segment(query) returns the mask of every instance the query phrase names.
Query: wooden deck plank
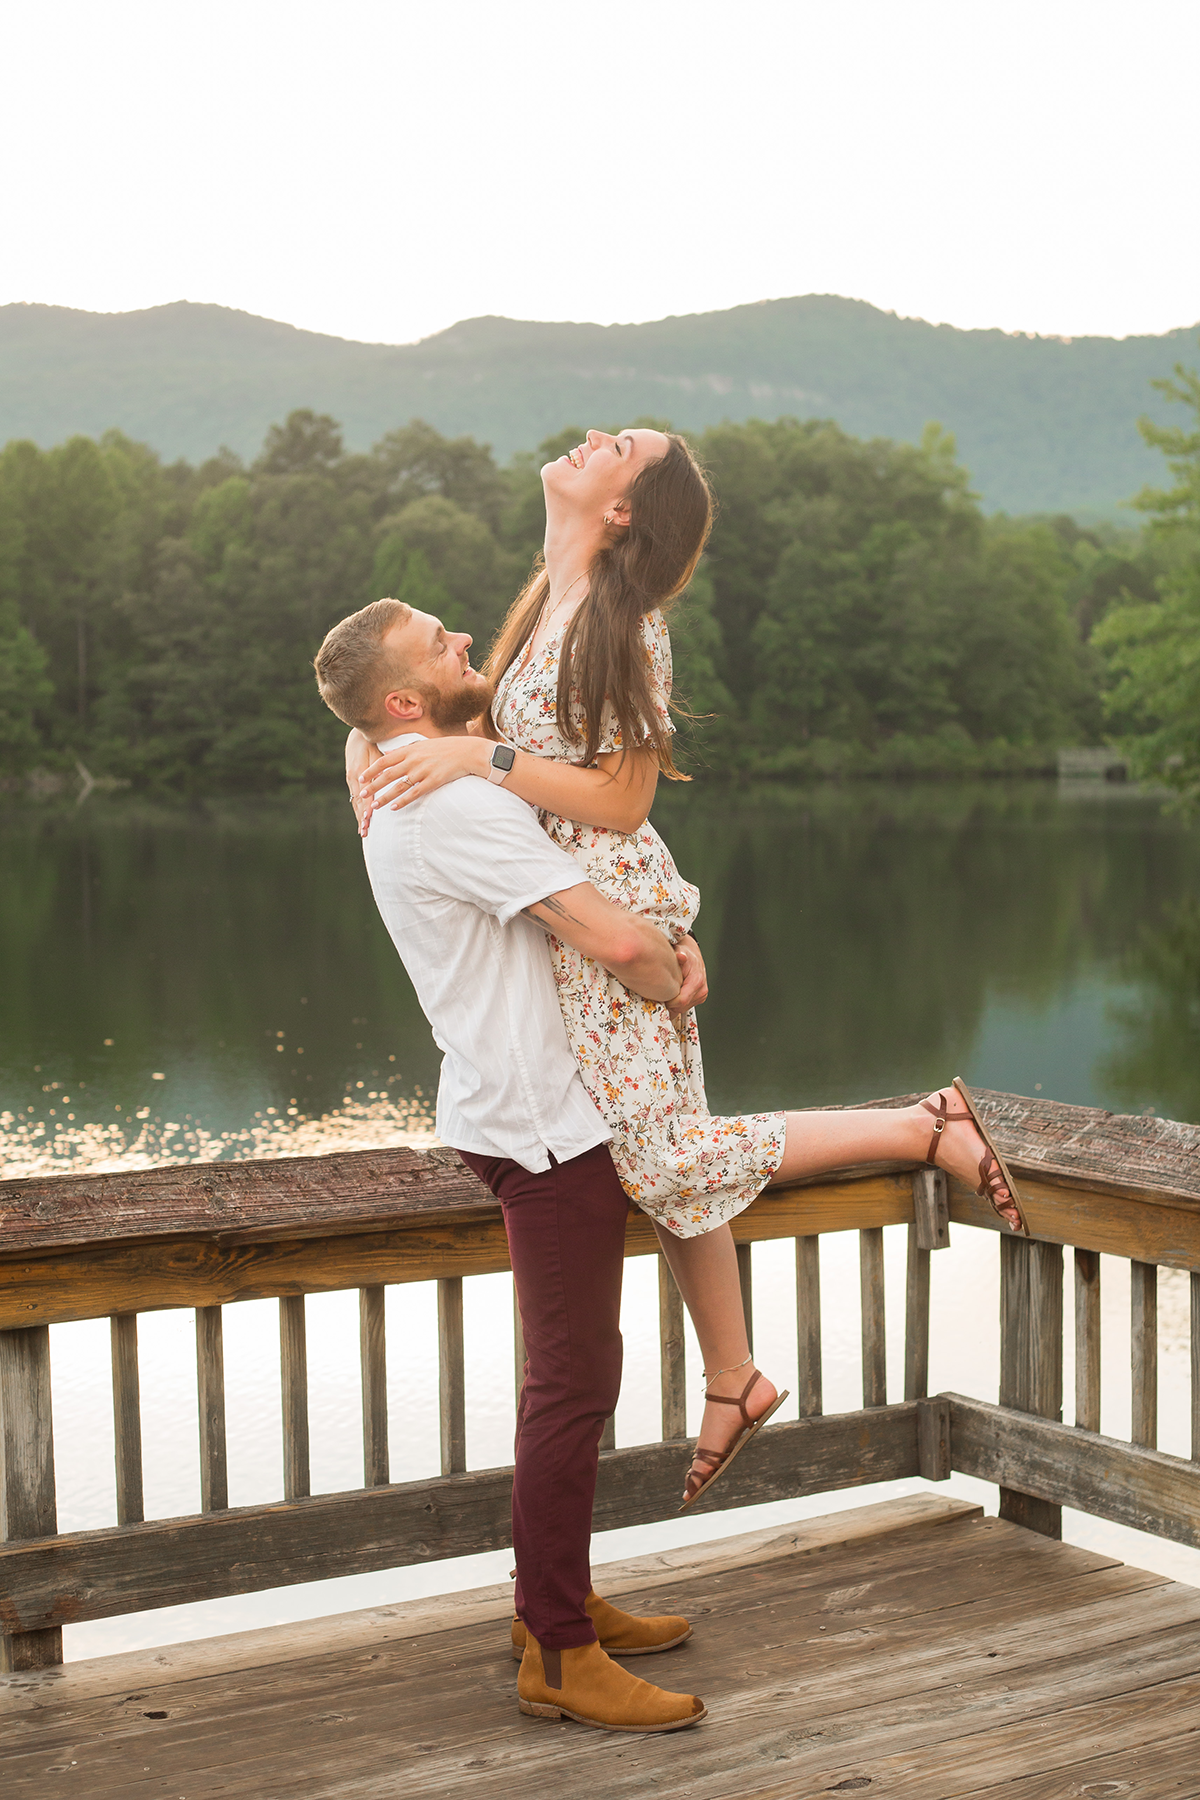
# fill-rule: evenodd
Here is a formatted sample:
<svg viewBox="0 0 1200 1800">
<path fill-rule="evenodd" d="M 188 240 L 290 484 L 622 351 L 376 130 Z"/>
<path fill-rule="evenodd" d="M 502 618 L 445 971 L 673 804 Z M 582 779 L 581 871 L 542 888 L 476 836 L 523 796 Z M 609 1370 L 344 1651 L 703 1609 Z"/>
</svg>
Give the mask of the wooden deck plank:
<svg viewBox="0 0 1200 1800">
<path fill-rule="evenodd" d="M 1010 1783 L 1036 1775 L 1054 1776 L 1061 1785 L 1050 1793 L 1067 1797 L 1075 1784 L 1070 1771 L 1080 1762 L 1117 1751 L 1152 1756 L 1160 1739 L 1175 1740 L 1200 1731 L 1200 1676 L 1192 1676 L 1047 1715 L 1039 1719 L 1006 1725 L 913 1753 L 831 1764 L 819 1771 L 799 1771 L 789 1779 L 764 1784 L 749 1770 L 744 1778 L 711 1790 L 711 1800 L 742 1800 L 753 1793 L 757 1800 L 806 1800 L 810 1794 L 832 1791 L 834 1784 L 867 1778 L 870 1794 L 894 1800 L 967 1800 L 997 1789 L 1007 1794 Z"/>
<path fill-rule="evenodd" d="M 384 1800 L 384 1796 L 550 1793 L 558 1800 L 641 1800 L 646 1793 L 698 1800 L 801 1800 L 862 1778 L 888 1800 L 951 1800 L 1000 1790 L 1022 1800 L 1061 1800 L 1095 1763 L 1095 1780 L 1129 1781 L 1139 1800 L 1186 1800 L 1197 1793 L 1183 1748 L 1200 1725 L 1200 1592 L 996 1521 L 965 1517 L 887 1537 L 814 1545 L 739 1566 L 654 1571 L 633 1610 L 685 1609 L 698 1626 L 690 1644 L 636 1672 L 706 1697 L 712 1717 L 697 1730 L 650 1739 L 525 1720 L 514 1706 L 515 1673 L 500 1615 L 459 1627 L 353 1643 L 253 1667 L 167 1678 L 100 1694 L 91 1676 L 60 1700 L 44 1677 L 3 1722 L 5 1793 L 110 1800 L 176 1793 L 211 1800 Z"/>
<path fill-rule="evenodd" d="M 195 1684 L 209 1690 L 207 1701 L 185 1684 L 151 1694 L 152 1710 L 168 1712 L 172 1725 L 172 1754 L 182 1758 L 177 1777 L 189 1793 L 196 1791 L 196 1763 L 219 1766 L 227 1755 L 244 1762 L 247 1743 L 256 1746 L 254 1773 L 242 1777 L 227 1772 L 220 1779 L 235 1782 L 221 1791 L 264 1792 L 265 1766 L 289 1755 L 296 1738 L 296 1713 L 334 1725 L 352 1716 L 359 1738 L 391 1746 L 386 1757 L 393 1780 L 392 1754 L 407 1754 L 421 1737 L 445 1737 L 447 1693 L 464 1679 L 457 1670 L 469 1669 L 466 1716 L 452 1749 L 424 1765 L 422 1792 L 440 1791 L 442 1776 L 452 1782 L 485 1751 L 490 1769 L 527 1758 L 531 1747 L 527 1725 L 512 1706 L 512 1668 L 502 1654 L 498 1670 L 494 1652 L 499 1633 L 492 1630 L 439 1635 L 436 1641 L 405 1645 L 397 1657 L 355 1659 L 353 1667 L 330 1666 L 331 1658 L 315 1658 L 306 1666 L 267 1671 L 250 1688 L 227 1679 Z M 793 1678 L 799 1665 L 810 1702 L 814 1679 L 828 1687 L 828 1677 L 802 1670 L 806 1658 L 822 1664 L 838 1643 L 837 1636 L 822 1642 L 820 1617 L 838 1621 L 830 1610 L 852 1600 L 869 1618 L 874 1610 L 862 1590 L 853 1593 L 844 1583 L 854 1561 L 849 1554 L 836 1559 L 845 1566 L 829 1569 L 815 1589 L 816 1606 L 799 1646 L 792 1640 L 795 1624 L 789 1604 L 796 1572 L 779 1568 L 772 1583 L 770 1566 L 754 1571 L 763 1592 L 749 1607 L 753 1627 L 747 1631 L 746 1608 L 731 1607 L 717 1620 L 709 1616 L 703 1662 L 725 1663 L 725 1682 L 748 1642 L 755 1644 L 751 1662 L 775 1661 Z M 84 1718 L 62 1716 L 43 1743 L 87 1771 L 89 1794 L 124 1791 L 137 1769 L 129 1766 L 142 1753 L 128 1737 L 150 1746 L 161 1741 L 166 1727 L 157 1721 L 143 1723 L 148 1698 L 140 1693 L 131 1703 L 92 1710 L 91 1733 Z M 861 1698 L 865 1663 L 874 1663 L 885 1640 L 878 1627 L 867 1633 L 855 1626 L 840 1635 L 851 1654 L 835 1681 L 841 1704 Z M 725 1767 L 737 1737 L 739 1756 L 752 1748 L 758 1728 L 754 1695 L 742 1693 L 739 1705 L 721 1701 L 722 1731 L 711 1747 Z M 911 1654 L 894 1659 L 894 1683 L 909 1692 L 923 1683 L 914 1680 Z M 676 1674 L 674 1657 L 664 1665 L 660 1679 L 698 1685 L 702 1672 L 693 1661 L 682 1665 L 695 1673 Z M 965 1546 L 954 1559 L 965 1566 L 964 1581 L 984 1563 L 976 1547 Z M 345 1752 L 336 1731 L 330 1743 L 330 1777 L 344 1773 Z M 930 1590 L 923 1569 L 909 1570 L 909 1583 L 924 1605 Z M 1200 1616 L 1200 1595 L 1180 1588 L 1187 1619 Z M 404 1725 L 397 1744 L 396 1696 L 403 1664 Z M 305 1759 L 308 1780 L 315 1780 L 322 1757 L 312 1744 Z M 1014 1616 L 1010 1629 L 1029 1638 L 1028 1598 L 1022 1620 Z M 586 1753 L 583 1745 L 569 1741 L 564 1748 L 571 1764 Z M 954 1669 L 955 1645 L 940 1649 L 941 1662 Z M 997 1535 L 1009 1542 L 1028 1536 L 1001 1526 Z M 767 1631 L 780 1613 L 787 1614 L 786 1631 Z M 1030 1561 L 1039 1568 L 1044 1564 L 1040 1541 L 1032 1540 L 1036 1551 Z M 820 1696 L 826 1710 L 835 1710 L 833 1691 Z M 742 1585 L 734 1575 L 720 1578 L 737 1590 Z M 1052 1594 L 1054 1584 L 1042 1584 L 1039 1595 Z M 1036 1665 L 1047 1645 L 1031 1652 Z M 1095 1575 L 1076 1577 L 1075 1585 L 1094 1579 Z M 938 1686 L 946 1688 L 950 1676 L 944 1673 Z M 101 1739 L 89 1746 L 79 1736 Z M 866 1650 L 857 1640 L 872 1638 Z M 746 1675 L 764 1674 L 757 1666 Z"/>
<path fill-rule="evenodd" d="M 226 1721 L 201 1744 L 170 1746 L 186 1760 L 178 1770 L 160 1760 L 167 1724 L 144 1726 L 125 1742 L 115 1720 L 98 1759 L 80 1745 L 65 1745 L 57 1758 L 96 1799 L 179 1781 L 190 1795 L 287 1793 L 289 1779 L 313 1795 L 409 1793 L 461 1795 L 484 1769 L 503 1793 L 531 1781 L 538 1790 L 566 1794 L 640 1792 L 647 1781 L 660 1793 L 684 1792 L 797 1795 L 828 1790 L 839 1780 L 860 1780 L 866 1771 L 876 1792 L 922 1796 L 974 1791 L 975 1775 L 980 1716 L 951 1693 L 908 1700 L 909 1720 L 877 1699 L 837 1717 L 836 1699 L 809 1670 L 801 1688 L 807 1706 L 822 1705 L 820 1728 L 793 1719 L 779 1703 L 790 1696 L 778 1689 L 765 1709 L 758 1696 L 743 1694 L 737 1709 L 726 1702 L 717 1716 L 721 1727 L 679 1738 L 637 1740 L 638 1757 L 612 1757 L 614 1739 L 571 1729 L 532 1727 L 512 1709 L 511 1685 L 494 1659 L 466 1658 L 473 1727 L 445 1746 L 446 1700 L 454 1675 L 465 1663 L 445 1653 L 399 1688 L 394 1679 L 372 1697 L 359 1682 L 331 1700 L 304 1696 L 307 1744 L 298 1746 L 293 1720 Z M 1002 1707 L 1018 1714 L 999 1778 L 1008 1779 L 1034 1759 L 1079 1758 L 1077 1745 L 1056 1730 L 1061 1714 L 1043 1688 L 1042 1714 L 1032 1713 L 1024 1697 L 993 1678 L 986 1719 Z M 1136 1643 L 1116 1671 L 1091 1663 L 1087 1675 L 1108 1707 L 1113 1682 L 1136 1682 L 1135 1696 L 1180 1684 L 1156 1680 L 1173 1663 L 1162 1654 L 1143 1676 L 1129 1665 L 1145 1647 Z M 1097 1754 L 1115 1716 L 1110 1709 L 1084 1731 L 1083 1745 Z M 1195 1631 L 1174 1634 L 1173 1657 L 1195 1666 Z M 764 1788 L 762 1776 L 776 1774 L 781 1761 L 789 1764 L 789 1786 Z M 861 1701 L 863 1681 L 857 1674 L 841 1681 L 842 1691 Z M 396 1771 L 417 1764 L 420 1783 L 409 1787 Z M 1191 1676 L 1192 1710 L 1199 1722 L 1200 1684 Z M 32 1770 L 12 1791 L 23 1791 L 37 1779 Z M 897 1752 L 897 1740 L 907 1734 L 914 1743 Z M 731 1786 L 730 1766 L 742 1771 Z M 867 1760 L 881 1746 L 888 1755 Z M 403 1725 L 396 1717 L 403 1696 Z"/>
<path fill-rule="evenodd" d="M 1200 1734 L 1193 1730 L 1167 1740 L 1158 1739 L 1151 1745 L 1104 1755 L 1050 1771 L 1004 1781 L 1001 1785 L 972 1791 L 964 1800 L 1064 1800 L 1064 1795 L 1091 1796 L 1095 1799 L 1124 1797 L 1128 1800 L 1195 1800 L 1200 1794 Z"/>
<path fill-rule="evenodd" d="M 189 1680 L 205 1674 L 225 1673 L 332 1652 L 346 1654 L 377 1647 L 380 1642 L 510 1617 L 513 1587 L 507 1582 L 492 1586 L 168 1646 L 91 1659 L 0 1678 L 0 1714 L 55 1702 L 102 1696 L 146 1684 Z M 981 1506 L 938 1492 L 924 1492 L 850 1508 L 837 1513 L 599 1565 L 592 1571 L 599 1588 L 610 1597 L 645 1594 L 689 1580 L 788 1556 L 816 1558 L 831 1550 L 884 1538 L 899 1542 L 913 1534 L 982 1514 Z M 665 1603 L 650 1603 L 650 1609 L 661 1611 Z"/>
<path fill-rule="evenodd" d="M 826 1631 L 832 1646 L 845 1634 L 852 1640 L 864 1635 L 864 1620 L 872 1623 L 872 1635 L 895 1618 L 926 1613 L 934 1607 L 972 1608 L 972 1617 L 987 1594 L 1008 1595 L 1014 1586 L 1036 1585 L 1039 1596 L 1060 1591 L 1064 1581 L 1048 1580 L 1041 1544 L 1030 1537 L 1031 1554 L 1014 1556 L 1006 1541 L 1028 1535 L 998 1529 L 1002 1542 L 987 1555 L 971 1547 L 969 1568 L 959 1556 L 952 1580 L 931 1578 L 945 1563 L 948 1550 L 914 1536 L 907 1545 L 885 1546 L 866 1556 L 850 1547 L 825 1558 L 787 1557 L 781 1565 L 723 1572 L 686 1583 L 641 1601 L 641 1610 L 683 1607 L 710 1622 L 706 1635 L 738 1643 L 761 1632 L 777 1609 L 787 1614 L 783 1637 L 816 1643 Z M 339 1664 L 328 1653 L 280 1666 L 279 1679 L 297 1694 L 308 1681 L 337 1683 Z M 57 1704 L 51 1688 L 41 1711 L 44 1722 L 101 1717 L 112 1697 L 79 1706 Z M 1069 1579 L 1117 1574 L 1127 1583 L 1131 1572 L 1086 1552 L 1075 1551 Z M 195 1682 L 158 1680 L 154 1687 L 166 1704 L 195 1703 L 200 1689 Z M 462 1633 L 445 1634 L 441 1648 L 422 1638 L 421 1655 L 458 1657 Z M 207 1676 L 213 1692 L 240 1682 L 241 1676 Z M 472 1639 L 475 1651 L 486 1656 L 487 1630 Z M 1136 1582 L 1173 1585 L 1137 1572 Z M 13 1741 L 12 1733 L 0 1726 L 0 1741 Z M 508 1609 L 496 1623 L 502 1632 Z"/>
</svg>

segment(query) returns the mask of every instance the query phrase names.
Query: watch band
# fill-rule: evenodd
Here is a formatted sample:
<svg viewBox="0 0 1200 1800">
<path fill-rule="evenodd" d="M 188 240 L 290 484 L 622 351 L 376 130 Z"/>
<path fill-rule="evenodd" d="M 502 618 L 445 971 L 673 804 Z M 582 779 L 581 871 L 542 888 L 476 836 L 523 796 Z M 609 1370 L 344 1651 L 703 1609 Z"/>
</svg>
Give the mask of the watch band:
<svg viewBox="0 0 1200 1800">
<path fill-rule="evenodd" d="M 508 744 L 497 744 L 492 752 L 487 780 L 491 783 L 502 784 L 515 763 L 515 750 Z"/>
</svg>

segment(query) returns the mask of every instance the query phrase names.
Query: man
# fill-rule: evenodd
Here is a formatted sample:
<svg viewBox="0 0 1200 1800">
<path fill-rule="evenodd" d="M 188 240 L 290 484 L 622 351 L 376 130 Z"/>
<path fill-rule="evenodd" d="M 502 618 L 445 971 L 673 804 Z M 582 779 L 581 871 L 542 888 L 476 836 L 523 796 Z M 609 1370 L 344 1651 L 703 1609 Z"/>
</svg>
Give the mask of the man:
<svg viewBox="0 0 1200 1800">
<path fill-rule="evenodd" d="M 617 1401 L 621 1368 L 619 1309 L 628 1203 L 606 1146 L 610 1133 L 581 1082 L 558 1007 L 544 935 L 549 931 L 603 964 L 633 991 L 660 1003 L 684 999 L 677 953 L 653 924 L 608 902 L 589 884 L 577 864 L 543 834 L 531 807 L 496 783 L 461 779 L 371 821 L 364 849 L 374 896 L 444 1055 L 436 1115 L 437 1133 L 489 1187 L 502 1206 L 525 1337 L 527 1368 L 518 1417 L 513 1496 L 516 1605 L 526 1640 L 517 1684 L 521 1711 L 613 1729 L 664 1731 L 689 1725 L 706 1716 L 700 1699 L 663 1690 L 632 1676 L 609 1656 L 667 1648 L 691 1634 L 683 1618 L 636 1619 L 604 1603 L 590 1588 L 589 1549 L 600 1432 Z M 470 638 L 395 600 L 380 600 L 345 619 L 328 634 L 314 662 L 321 696 L 337 716 L 388 749 L 410 738 L 462 734 L 490 705 L 491 688 L 469 663 Z"/>
</svg>

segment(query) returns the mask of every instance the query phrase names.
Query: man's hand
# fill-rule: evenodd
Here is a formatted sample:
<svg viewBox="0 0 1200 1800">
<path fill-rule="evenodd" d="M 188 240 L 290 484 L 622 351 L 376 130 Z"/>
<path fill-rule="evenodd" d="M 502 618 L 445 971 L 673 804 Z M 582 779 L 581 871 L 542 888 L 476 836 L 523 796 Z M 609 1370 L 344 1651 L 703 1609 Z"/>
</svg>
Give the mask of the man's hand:
<svg viewBox="0 0 1200 1800">
<path fill-rule="evenodd" d="M 676 943 L 675 951 L 682 979 L 682 986 L 674 1001 L 669 1004 L 669 1011 L 673 1017 L 678 1017 L 704 1002 L 708 996 L 707 976 L 703 956 L 696 941 L 690 935 L 686 935 Z"/>
</svg>

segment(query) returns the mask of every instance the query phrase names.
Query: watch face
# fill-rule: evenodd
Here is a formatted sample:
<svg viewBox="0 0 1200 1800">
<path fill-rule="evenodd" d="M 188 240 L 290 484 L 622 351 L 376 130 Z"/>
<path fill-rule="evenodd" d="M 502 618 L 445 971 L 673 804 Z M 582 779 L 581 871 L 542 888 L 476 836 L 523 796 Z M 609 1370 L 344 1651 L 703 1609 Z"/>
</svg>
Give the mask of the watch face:
<svg viewBox="0 0 1200 1800">
<path fill-rule="evenodd" d="M 492 767 L 506 773 L 512 770 L 515 760 L 515 752 L 512 747 L 504 745 L 497 745 L 492 754 L 491 762 Z"/>
</svg>

